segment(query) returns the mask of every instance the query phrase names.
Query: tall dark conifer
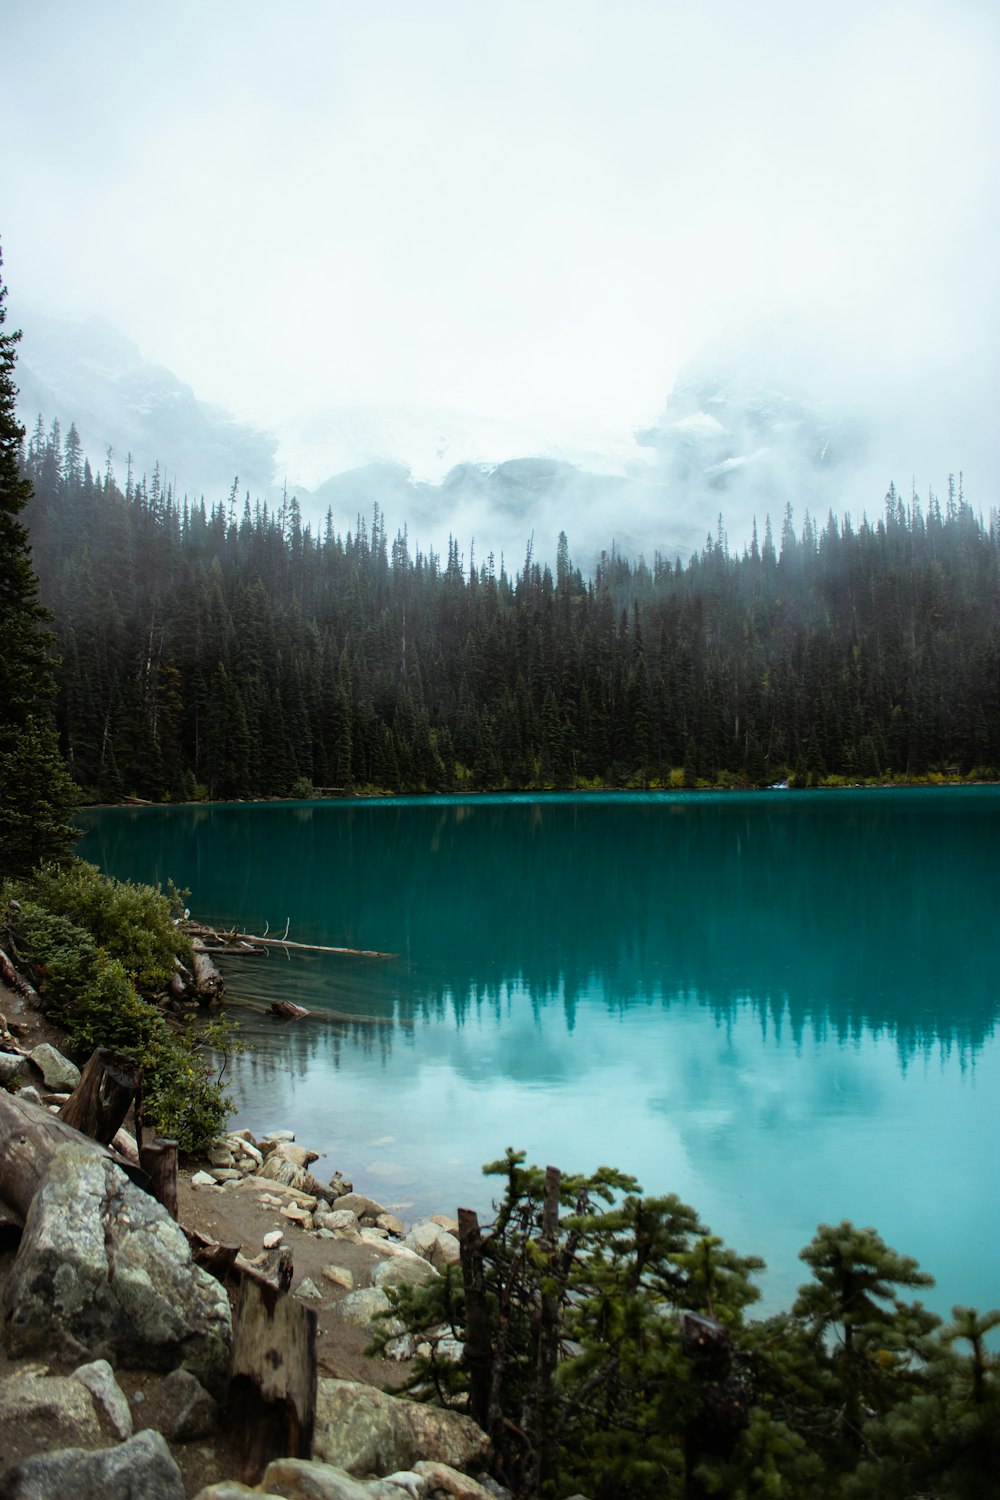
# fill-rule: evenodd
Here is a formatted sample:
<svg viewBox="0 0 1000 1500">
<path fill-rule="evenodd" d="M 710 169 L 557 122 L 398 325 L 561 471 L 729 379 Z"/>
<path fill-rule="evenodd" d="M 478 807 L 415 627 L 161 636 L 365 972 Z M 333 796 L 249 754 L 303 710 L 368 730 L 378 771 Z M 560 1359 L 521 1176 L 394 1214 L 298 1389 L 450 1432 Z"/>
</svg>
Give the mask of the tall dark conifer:
<svg viewBox="0 0 1000 1500">
<path fill-rule="evenodd" d="M 19 517 L 32 495 L 31 481 L 21 478 L 19 461 L 24 429 L 16 422 L 14 373 L 19 332 L 4 332 L 6 289 L 0 273 L 0 874 L 25 874 L 43 860 L 66 857 L 76 836 L 66 820 L 75 800 L 75 791 L 59 752 L 53 717 L 55 694 L 52 637 L 44 627 L 46 615 L 39 602 L 27 532 Z"/>
</svg>

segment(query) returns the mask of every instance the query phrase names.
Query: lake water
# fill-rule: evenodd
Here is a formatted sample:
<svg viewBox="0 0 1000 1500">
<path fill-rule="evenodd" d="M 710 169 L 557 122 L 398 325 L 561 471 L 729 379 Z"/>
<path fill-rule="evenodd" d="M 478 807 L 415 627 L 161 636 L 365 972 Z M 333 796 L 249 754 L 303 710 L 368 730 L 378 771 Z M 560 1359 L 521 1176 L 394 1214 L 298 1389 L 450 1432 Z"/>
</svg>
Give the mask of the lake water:
<svg viewBox="0 0 1000 1500">
<path fill-rule="evenodd" d="M 678 1192 L 737 1250 L 766 1257 L 766 1305 L 786 1305 L 805 1275 L 796 1255 L 822 1221 L 867 1223 L 938 1278 L 926 1301 L 945 1315 L 958 1300 L 982 1308 L 1000 1305 L 1000 1128 L 1000 877 L 1000 789 L 967 788 L 849 792 L 443 799 L 98 810 L 87 814 L 79 853 L 118 877 L 188 886 L 198 918 L 287 934 L 295 940 L 386 951 L 386 959 L 285 953 L 226 963 L 230 993 L 249 998 L 242 1029 L 253 1050 L 231 1066 L 241 1123 L 260 1130 L 288 1125 L 365 1191 L 415 1214 L 489 1204 L 492 1187 L 479 1168 L 510 1144 L 571 1171 L 608 1163 L 633 1173 L 648 1193 Z M 315 1015 L 297 1024 L 273 1021 L 263 1004 L 278 995 L 304 1003 Z"/>
</svg>

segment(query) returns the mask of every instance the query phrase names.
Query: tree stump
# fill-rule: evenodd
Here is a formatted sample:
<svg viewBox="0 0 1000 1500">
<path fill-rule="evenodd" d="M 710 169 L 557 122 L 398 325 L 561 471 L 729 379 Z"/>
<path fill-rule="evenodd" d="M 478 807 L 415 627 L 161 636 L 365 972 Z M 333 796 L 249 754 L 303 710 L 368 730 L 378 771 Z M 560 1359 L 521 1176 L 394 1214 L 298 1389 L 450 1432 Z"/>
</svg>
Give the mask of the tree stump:
<svg viewBox="0 0 1000 1500">
<path fill-rule="evenodd" d="M 316 1340 L 316 1313 L 292 1298 L 247 1276 L 243 1278 L 234 1315 L 234 1340 L 228 1414 L 229 1430 L 245 1456 L 244 1480 L 252 1485 L 259 1480 L 268 1462 L 280 1457 L 311 1457 L 315 1418 L 317 1378 L 315 1350 Z"/>
<path fill-rule="evenodd" d="M 139 1146 L 139 1157 L 140 1165 L 150 1179 L 152 1193 L 176 1222 L 178 1215 L 177 1175 L 178 1145 L 176 1141 L 163 1138 L 158 1138 Z"/>
<path fill-rule="evenodd" d="M 141 1070 L 134 1058 L 106 1048 L 98 1048 L 87 1062 L 79 1083 L 59 1112 L 59 1118 L 103 1145 L 109 1144 L 124 1121 L 141 1082 Z"/>
</svg>

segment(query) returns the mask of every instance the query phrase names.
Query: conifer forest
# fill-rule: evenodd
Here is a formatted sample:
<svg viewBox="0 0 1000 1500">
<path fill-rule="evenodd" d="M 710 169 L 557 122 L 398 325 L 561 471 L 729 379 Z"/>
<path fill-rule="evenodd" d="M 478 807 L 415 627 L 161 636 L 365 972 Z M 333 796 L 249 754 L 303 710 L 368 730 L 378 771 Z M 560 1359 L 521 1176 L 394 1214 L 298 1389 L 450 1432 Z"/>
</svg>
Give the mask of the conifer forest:
<svg viewBox="0 0 1000 1500">
<path fill-rule="evenodd" d="M 700 552 L 686 559 L 627 559 L 610 546 L 588 574 L 574 564 L 563 532 L 553 570 L 527 550 L 518 565 L 450 543 L 447 557 L 411 550 L 405 531 L 391 536 L 379 509 L 341 533 L 329 511 L 319 535 L 304 521 L 295 496 L 271 510 L 234 485 L 224 501 L 179 499 L 159 476 L 117 479 L 110 459 L 101 475 L 83 458 L 76 427 L 44 429 L 40 418 L 21 456 L 34 493 L 26 512 L 44 602 L 52 612 L 61 666 L 57 723 L 67 764 L 88 799 L 236 799 L 353 791 L 423 792 L 603 787 L 744 786 L 994 775 L 1000 763 L 1000 529 L 996 510 L 984 519 L 950 479 L 946 495 L 888 492 L 870 516 L 784 517 L 763 517 L 748 547 L 730 550 L 722 518 Z"/>
</svg>

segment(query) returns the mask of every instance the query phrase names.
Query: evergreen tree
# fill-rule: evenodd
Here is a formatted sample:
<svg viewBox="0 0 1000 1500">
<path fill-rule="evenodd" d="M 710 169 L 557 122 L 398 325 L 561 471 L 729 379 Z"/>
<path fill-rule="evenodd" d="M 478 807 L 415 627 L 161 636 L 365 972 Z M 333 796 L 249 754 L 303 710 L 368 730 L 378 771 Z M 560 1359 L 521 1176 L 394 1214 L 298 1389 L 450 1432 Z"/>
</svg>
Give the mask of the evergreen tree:
<svg viewBox="0 0 1000 1500">
<path fill-rule="evenodd" d="M 32 495 L 31 482 L 21 477 L 19 461 L 24 429 L 16 422 L 14 370 L 19 332 L 4 333 L 6 290 L 0 273 L 0 872 L 24 874 L 43 861 L 67 857 L 76 836 L 67 819 L 77 797 L 59 751 L 53 716 L 55 692 L 51 634 L 44 628 L 46 613 L 40 606 L 27 532 L 19 517 Z"/>
</svg>

